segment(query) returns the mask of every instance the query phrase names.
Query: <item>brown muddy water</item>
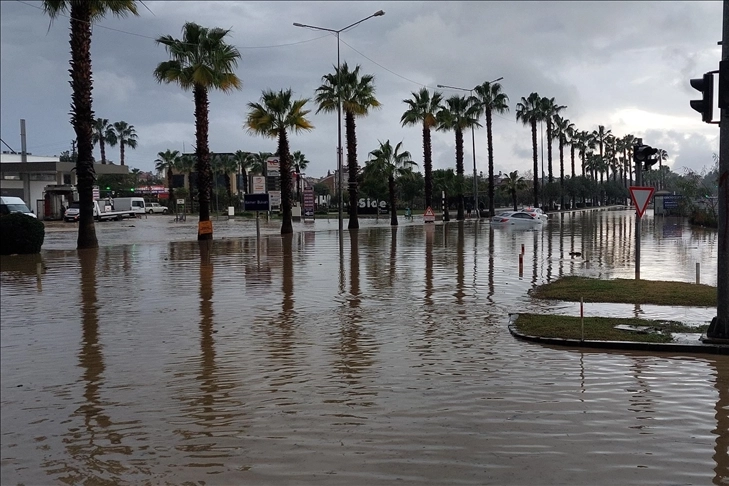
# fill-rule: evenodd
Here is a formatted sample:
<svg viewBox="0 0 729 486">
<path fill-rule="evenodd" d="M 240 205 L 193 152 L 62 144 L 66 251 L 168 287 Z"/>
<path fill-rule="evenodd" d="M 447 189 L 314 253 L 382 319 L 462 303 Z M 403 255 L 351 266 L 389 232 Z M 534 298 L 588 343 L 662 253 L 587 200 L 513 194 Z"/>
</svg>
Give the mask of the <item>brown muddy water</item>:
<svg viewBox="0 0 729 486">
<path fill-rule="evenodd" d="M 168 216 L 96 225 L 101 247 L 94 251 L 75 251 L 75 224 L 48 224 L 43 253 L 34 257 L 4 257 L 0 260 L 2 416 L 1 484 L 205 484 L 209 485 L 362 484 L 598 484 L 683 485 L 729 484 L 729 357 L 565 349 L 518 342 L 507 332 L 508 313 L 527 311 L 579 314 L 578 304 L 531 301 L 527 290 L 563 275 L 633 278 L 633 214 L 629 211 L 587 211 L 556 216 L 541 230 L 493 228 L 487 223 L 404 224 L 392 230 L 386 220 L 364 222 L 362 229 L 338 237 L 336 220 L 295 225 L 295 235 L 281 237 L 277 223 L 263 224 L 260 240 L 251 221 L 216 221 L 214 241 L 208 246 L 195 242 L 195 222 L 175 223 Z M 701 282 L 716 285 L 716 232 L 693 230 L 681 222 L 648 216 L 643 223 L 641 276 L 647 279 L 695 281 L 696 263 L 701 263 Z M 669 318 L 698 323 L 709 322 L 716 309 L 650 306 L 586 305 L 585 314 Z M 518 257 L 524 244 L 524 273 L 519 274 Z"/>
</svg>

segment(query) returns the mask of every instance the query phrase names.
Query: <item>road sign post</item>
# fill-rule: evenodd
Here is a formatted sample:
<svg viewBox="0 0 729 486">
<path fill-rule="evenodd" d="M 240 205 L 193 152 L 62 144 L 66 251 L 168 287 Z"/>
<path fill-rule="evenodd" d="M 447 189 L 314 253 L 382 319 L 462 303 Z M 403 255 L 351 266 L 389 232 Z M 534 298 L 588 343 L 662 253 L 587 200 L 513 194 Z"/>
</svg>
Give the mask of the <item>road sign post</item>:
<svg viewBox="0 0 729 486">
<path fill-rule="evenodd" d="M 632 201 L 636 208 L 635 243 L 635 279 L 640 281 L 640 256 L 641 220 L 653 194 L 655 189 L 651 187 L 643 187 L 639 185 L 629 187 Z M 636 162 L 636 183 L 641 184 L 641 167 L 640 162 Z"/>
</svg>

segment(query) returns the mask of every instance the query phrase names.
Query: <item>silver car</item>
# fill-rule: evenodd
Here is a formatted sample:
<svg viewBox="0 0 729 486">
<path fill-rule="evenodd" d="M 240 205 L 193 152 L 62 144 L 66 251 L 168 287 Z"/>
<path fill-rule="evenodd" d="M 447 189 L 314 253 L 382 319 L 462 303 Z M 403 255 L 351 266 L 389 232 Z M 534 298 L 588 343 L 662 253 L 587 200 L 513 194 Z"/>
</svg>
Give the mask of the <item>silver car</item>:
<svg viewBox="0 0 729 486">
<path fill-rule="evenodd" d="M 158 203 L 146 203 L 146 210 L 148 214 L 159 213 L 165 214 L 168 212 L 168 208 L 165 206 L 163 206 Z"/>
</svg>

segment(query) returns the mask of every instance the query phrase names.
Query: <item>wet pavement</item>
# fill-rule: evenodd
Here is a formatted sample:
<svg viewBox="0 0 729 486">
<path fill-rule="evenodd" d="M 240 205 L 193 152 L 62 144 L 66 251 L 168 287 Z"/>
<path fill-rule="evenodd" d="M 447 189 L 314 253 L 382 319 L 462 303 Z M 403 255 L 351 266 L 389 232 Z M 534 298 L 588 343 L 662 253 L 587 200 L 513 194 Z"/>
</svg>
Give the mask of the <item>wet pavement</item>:
<svg viewBox="0 0 729 486">
<path fill-rule="evenodd" d="M 507 330 L 510 312 L 542 312 L 579 315 L 579 304 L 531 300 L 527 290 L 564 275 L 633 278 L 633 219 L 631 211 L 586 211 L 560 215 L 541 229 L 492 228 L 484 221 L 426 225 L 414 220 L 391 230 L 387 219 L 362 221 L 362 229 L 337 236 L 337 219 L 295 224 L 295 235 L 281 237 L 279 222 L 263 224 L 257 240 L 254 220 L 216 221 L 214 242 L 198 245 L 194 219 L 177 224 L 168 216 L 98 224 L 99 250 L 75 251 L 75 224 L 50 223 L 41 256 L 2 257 L 0 279 L 2 484 L 392 484 L 726 484 L 729 479 L 729 357 L 680 352 L 622 351 L 545 346 L 516 340 Z M 647 279 L 695 281 L 695 263 L 701 264 L 701 283 L 716 285 L 716 233 L 648 215 L 643 224 L 641 275 Z M 685 307 L 586 304 L 585 314 L 670 319 L 699 324 L 709 322 L 717 310 Z M 524 244 L 523 272 L 517 264 Z"/>
</svg>

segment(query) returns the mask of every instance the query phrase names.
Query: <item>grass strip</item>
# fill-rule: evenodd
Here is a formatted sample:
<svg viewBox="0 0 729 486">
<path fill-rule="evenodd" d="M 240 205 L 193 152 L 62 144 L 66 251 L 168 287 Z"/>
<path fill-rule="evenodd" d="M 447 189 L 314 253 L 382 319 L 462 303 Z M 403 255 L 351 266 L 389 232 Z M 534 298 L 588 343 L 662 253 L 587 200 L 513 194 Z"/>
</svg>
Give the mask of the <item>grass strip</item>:
<svg viewBox="0 0 729 486">
<path fill-rule="evenodd" d="M 584 317 L 584 340 L 625 341 L 657 343 L 669 343 L 673 341 L 671 333 L 675 332 L 680 333 L 690 332 L 695 333 L 704 333 L 709 325 L 696 327 L 687 325 L 674 321 L 663 321 L 628 318 Z M 518 332 L 525 335 L 548 338 L 571 339 L 581 339 L 581 317 L 555 315 L 527 314 L 519 314 L 514 324 Z M 616 325 L 649 326 L 653 332 L 645 333 L 615 329 Z"/>
<path fill-rule="evenodd" d="M 586 302 L 646 304 L 682 306 L 713 307 L 717 305 L 717 288 L 709 285 L 670 281 L 661 281 L 626 279 L 612 279 L 608 280 L 575 276 L 568 276 L 537 287 L 531 291 L 531 295 L 536 298 L 579 302 L 581 297 Z"/>
</svg>

